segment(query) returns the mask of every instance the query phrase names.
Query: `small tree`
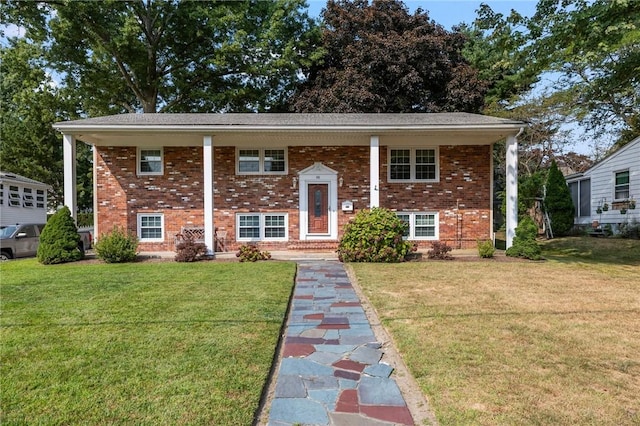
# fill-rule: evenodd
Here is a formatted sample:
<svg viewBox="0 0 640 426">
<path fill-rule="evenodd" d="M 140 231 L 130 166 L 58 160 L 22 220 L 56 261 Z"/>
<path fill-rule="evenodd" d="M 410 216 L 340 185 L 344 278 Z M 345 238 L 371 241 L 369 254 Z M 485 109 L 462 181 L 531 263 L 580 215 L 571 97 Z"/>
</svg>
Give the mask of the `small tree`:
<svg viewBox="0 0 640 426">
<path fill-rule="evenodd" d="M 374 208 L 370 210 L 363 210 L 357 213 L 353 220 L 345 226 L 345 231 L 338 248 L 339 260 L 346 262 L 399 262 L 403 261 L 412 248 L 412 244 L 407 241 L 403 240 L 403 235 L 408 226 L 392 211 L 382 208 Z"/>
<path fill-rule="evenodd" d="M 69 262 L 79 260 L 83 258 L 83 252 L 79 249 L 80 237 L 70 211 L 66 206 L 59 210 L 49 219 L 40 236 L 40 240 L 37 252 L 37 258 L 40 263 L 45 264 L 56 264 Z"/>
<path fill-rule="evenodd" d="M 573 227 L 574 223 L 574 213 L 575 209 L 568 186 L 562 172 L 559 170 L 555 161 L 553 161 L 549 170 L 546 187 L 545 206 L 551 222 L 551 226 L 554 236 L 562 236 L 567 235 Z"/>
</svg>

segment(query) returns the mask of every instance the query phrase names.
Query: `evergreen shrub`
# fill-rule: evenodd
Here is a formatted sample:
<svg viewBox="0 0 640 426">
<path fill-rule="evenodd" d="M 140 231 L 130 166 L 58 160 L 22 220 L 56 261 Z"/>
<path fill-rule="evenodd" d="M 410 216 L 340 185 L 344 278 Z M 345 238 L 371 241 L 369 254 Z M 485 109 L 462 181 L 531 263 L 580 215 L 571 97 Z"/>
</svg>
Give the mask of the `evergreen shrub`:
<svg viewBox="0 0 640 426">
<path fill-rule="evenodd" d="M 40 236 L 37 257 L 38 261 L 43 264 L 58 264 L 80 260 L 84 257 L 79 245 L 81 240 L 74 221 L 71 215 L 69 208 L 65 206 L 52 215 L 45 226 Z"/>
<path fill-rule="evenodd" d="M 102 234 L 95 246 L 97 257 L 108 263 L 123 263 L 135 261 L 137 256 L 138 240 L 136 236 L 118 227 L 114 227 L 110 233 Z"/>
<path fill-rule="evenodd" d="M 353 220 L 346 225 L 337 250 L 340 261 L 347 262 L 383 262 L 387 263 L 404 261 L 406 256 L 411 252 L 413 246 L 410 242 L 403 240 L 403 235 L 409 226 L 393 212 L 383 208 L 374 208 L 370 210 L 361 210 L 354 216 Z"/>
<path fill-rule="evenodd" d="M 546 195 L 544 201 L 545 207 L 551 222 L 551 228 L 554 236 L 565 236 L 569 234 L 574 225 L 574 221 L 575 209 L 569 188 L 563 175 L 554 160 L 551 166 L 547 177 L 546 190 Z"/>
<path fill-rule="evenodd" d="M 492 241 L 490 240 L 478 240 L 477 242 L 477 246 L 480 258 L 493 258 L 495 253 L 495 248 Z"/>
<path fill-rule="evenodd" d="M 537 244 L 536 239 L 538 228 L 531 217 L 526 216 L 520 220 L 520 222 L 516 228 L 512 246 L 506 250 L 506 255 L 512 257 L 519 257 L 534 260 L 538 260 L 542 259 L 541 252 L 541 247 Z"/>
</svg>

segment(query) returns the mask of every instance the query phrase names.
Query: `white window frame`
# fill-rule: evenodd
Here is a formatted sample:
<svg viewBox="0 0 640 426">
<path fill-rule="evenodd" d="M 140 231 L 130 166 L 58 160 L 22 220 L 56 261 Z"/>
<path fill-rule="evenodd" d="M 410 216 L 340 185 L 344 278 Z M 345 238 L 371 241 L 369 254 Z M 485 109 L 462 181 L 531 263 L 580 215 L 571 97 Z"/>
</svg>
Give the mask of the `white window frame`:
<svg viewBox="0 0 640 426">
<path fill-rule="evenodd" d="M 236 175 L 288 175 L 288 149 L 282 147 L 260 148 L 238 147 L 236 149 Z M 265 171 L 265 151 L 274 151 L 272 150 L 283 151 L 284 157 L 284 171 Z M 258 171 L 240 171 L 240 151 L 245 151 L 247 150 L 254 150 L 258 151 L 259 163 Z"/>
<path fill-rule="evenodd" d="M 619 170 L 613 172 L 614 176 L 613 177 L 613 197 L 614 201 L 625 201 L 629 199 L 630 194 L 631 174 L 628 168 L 627 169 Z M 617 185 L 616 183 L 617 179 L 617 175 L 621 173 L 625 173 L 625 171 L 628 175 L 628 181 L 626 185 Z M 616 197 L 618 190 L 618 186 L 626 186 L 627 190 L 627 196 L 622 198 L 618 198 Z"/>
<path fill-rule="evenodd" d="M 47 208 L 46 207 L 46 195 L 44 190 L 36 190 L 36 208 L 43 209 Z"/>
<path fill-rule="evenodd" d="M 142 176 L 159 176 L 164 174 L 164 152 L 163 147 L 138 147 L 137 150 L 136 164 L 137 170 L 137 175 Z M 142 171 L 141 162 L 142 164 L 142 151 L 160 151 L 160 172 L 150 172 Z"/>
<path fill-rule="evenodd" d="M 411 240 L 423 240 L 427 241 L 432 240 L 439 240 L 439 212 L 431 212 L 427 211 L 423 212 L 414 212 L 398 211 L 395 215 L 402 216 L 409 216 L 409 231 L 408 235 L 404 237 L 404 239 Z M 416 218 L 420 215 L 430 215 L 434 217 L 434 236 L 416 236 Z"/>
<path fill-rule="evenodd" d="M 430 146 L 424 147 L 412 147 L 404 146 L 394 147 L 389 146 L 387 153 L 387 181 L 390 183 L 423 182 L 439 182 L 439 173 L 440 169 L 439 164 L 439 148 Z M 432 179 L 416 179 L 416 150 L 434 150 L 435 177 Z M 410 150 L 410 179 L 392 179 L 391 174 L 392 165 L 391 160 L 392 156 L 391 153 L 395 150 Z"/>
<path fill-rule="evenodd" d="M 288 241 L 289 236 L 288 231 L 288 227 L 289 223 L 288 218 L 288 213 L 282 212 L 265 212 L 263 213 L 236 213 L 236 241 L 247 242 L 272 241 Z M 259 237 L 255 238 L 240 237 L 240 218 L 244 216 L 250 216 L 259 217 Z M 266 223 L 266 216 L 282 216 L 284 219 L 284 237 L 265 237 Z"/>
<path fill-rule="evenodd" d="M 137 216 L 137 235 L 140 242 L 163 242 L 164 240 L 165 230 L 164 215 L 161 213 L 139 213 Z M 143 228 L 142 223 L 142 219 L 147 217 L 151 217 L 160 218 L 160 222 L 161 236 L 160 238 L 142 238 L 142 231 Z"/>
<path fill-rule="evenodd" d="M 33 189 L 31 188 L 23 188 L 23 207 L 26 208 L 34 208 L 35 206 L 33 193 Z"/>
<path fill-rule="evenodd" d="M 15 185 L 10 185 L 9 187 L 8 198 L 8 206 L 11 207 L 21 207 L 22 205 L 20 191 L 20 187 Z"/>
</svg>

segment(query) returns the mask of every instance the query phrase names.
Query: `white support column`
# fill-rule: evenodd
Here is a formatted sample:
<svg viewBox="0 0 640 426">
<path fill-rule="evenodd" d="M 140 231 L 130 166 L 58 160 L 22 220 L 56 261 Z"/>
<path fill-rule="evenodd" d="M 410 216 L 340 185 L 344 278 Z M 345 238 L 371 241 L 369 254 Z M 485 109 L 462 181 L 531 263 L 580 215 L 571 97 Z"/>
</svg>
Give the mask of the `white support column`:
<svg viewBox="0 0 640 426">
<path fill-rule="evenodd" d="M 379 152 L 379 136 L 371 136 L 370 139 L 370 204 L 369 208 L 380 207 L 379 188 L 379 161 L 380 157 Z"/>
<path fill-rule="evenodd" d="M 77 218 L 77 214 L 76 167 L 76 140 L 74 135 L 64 134 L 63 139 L 64 174 L 64 203 L 69 209 L 74 222 Z"/>
<path fill-rule="evenodd" d="M 516 228 L 518 224 L 518 148 L 517 137 L 520 134 L 508 136 L 506 140 L 506 228 L 506 249 L 512 246 Z"/>
<path fill-rule="evenodd" d="M 215 256 L 215 244 L 214 240 L 215 234 L 215 227 L 213 217 L 213 173 L 214 169 L 213 158 L 213 140 L 212 136 L 204 136 L 203 141 L 203 167 L 204 211 L 204 237 L 207 248 L 207 255 Z"/>
</svg>

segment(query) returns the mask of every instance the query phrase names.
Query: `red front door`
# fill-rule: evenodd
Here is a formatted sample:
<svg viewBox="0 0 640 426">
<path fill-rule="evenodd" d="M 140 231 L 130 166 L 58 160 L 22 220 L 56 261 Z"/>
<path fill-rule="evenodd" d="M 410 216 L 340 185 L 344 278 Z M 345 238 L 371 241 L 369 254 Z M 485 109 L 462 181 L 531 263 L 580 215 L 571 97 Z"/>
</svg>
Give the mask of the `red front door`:
<svg viewBox="0 0 640 426">
<path fill-rule="evenodd" d="M 329 234 L 328 209 L 328 184 L 308 184 L 308 234 Z"/>
</svg>

